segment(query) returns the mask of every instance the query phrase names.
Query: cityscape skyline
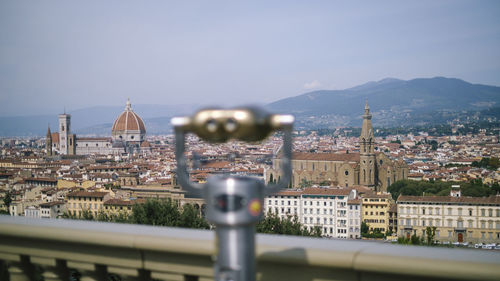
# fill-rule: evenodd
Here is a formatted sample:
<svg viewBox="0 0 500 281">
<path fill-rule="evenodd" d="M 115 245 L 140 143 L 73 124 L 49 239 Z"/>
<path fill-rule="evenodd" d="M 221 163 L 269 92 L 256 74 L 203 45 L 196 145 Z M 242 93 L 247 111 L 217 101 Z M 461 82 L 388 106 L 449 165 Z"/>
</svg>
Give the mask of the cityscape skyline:
<svg viewBox="0 0 500 281">
<path fill-rule="evenodd" d="M 116 2 L 75 4 L 60 2 L 55 4 L 0 2 L 0 86 L 0 112 L 4 115 L 43 114 L 58 112 L 65 108 L 69 111 L 97 105 L 120 105 L 128 96 L 138 104 L 185 104 L 195 102 L 201 105 L 215 104 L 225 106 L 246 103 L 267 103 L 319 89 L 343 89 L 389 77 L 404 79 L 440 76 L 460 78 L 472 83 L 500 85 L 500 35 L 500 21 L 496 15 L 500 5 L 494 1 L 471 2 L 455 1 L 404 3 L 386 1 L 378 4 L 364 3 L 360 5 L 340 2 L 252 4 L 233 3 L 189 4 L 152 3 L 142 4 Z"/>
</svg>

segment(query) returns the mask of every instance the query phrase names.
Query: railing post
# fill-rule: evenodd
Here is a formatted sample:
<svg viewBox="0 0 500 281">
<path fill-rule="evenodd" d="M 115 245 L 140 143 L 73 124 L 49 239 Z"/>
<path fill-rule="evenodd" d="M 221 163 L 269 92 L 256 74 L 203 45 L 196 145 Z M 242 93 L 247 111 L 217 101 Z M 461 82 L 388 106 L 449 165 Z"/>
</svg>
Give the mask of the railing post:
<svg viewBox="0 0 500 281">
<path fill-rule="evenodd" d="M 107 270 L 106 272 L 106 267 L 102 265 L 98 265 L 90 263 L 85 263 L 69 261 L 67 263 L 69 268 L 73 268 L 77 270 L 81 273 L 81 276 L 80 281 L 95 281 L 106 280 Z"/>
<path fill-rule="evenodd" d="M 67 274 L 65 274 L 64 269 L 61 262 L 63 262 L 52 258 L 47 258 L 32 256 L 30 259 L 32 263 L 41 266 L 43 270 L 42 276 L 45 281 L 52 281 L 67 280 Z"/>
<path fill-rule="evenodd" d="M 10 262 L 8 265 L 8 270 L 10 278 L 11 281 L 28 281 L 30 280 L 29 275 L 24 272 L 22 264 L 19 262 Z"/>
<path fill-rule="evenodd" d="M 30 278 L 33 274 L 33 267 L 29 261 L 29 257 L 25 256 L 16 255 L 10 254 L 1 254 L 2 258 L 7 261 L 8 271 L 11 281 L 28 281 L 32 279 Z"/>
</svg>

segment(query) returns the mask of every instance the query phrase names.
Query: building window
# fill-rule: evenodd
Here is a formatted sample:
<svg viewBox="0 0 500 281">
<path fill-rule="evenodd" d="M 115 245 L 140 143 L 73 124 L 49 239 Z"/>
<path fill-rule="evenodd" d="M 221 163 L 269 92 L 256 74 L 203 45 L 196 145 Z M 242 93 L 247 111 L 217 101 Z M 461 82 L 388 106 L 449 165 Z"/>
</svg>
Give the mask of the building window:
<svg viewBox="0 0 500 281">
<path fill-rule="evenodd" d="M 481 221 L 481 228 L 483 228 L 484 230 L 485 226 L 485 222 L 483 221 Z"/>
<path fill-rule="evenodd" d="M 481 209 L 481 216 L 483 216 L 484 218 L 485 214 L 485 209 Z"/>
<path fill-rule="evenodd" d="M 462 210 L 460 207 L 458 210 L 458 215 L 461 216 L 462 214 Z"/>
<path fill-rule="evenodd" d="M 452 209 L 450 208 L 448 208 L 448 215 L 452 215 Z"/>
<path fill-rule="evenodd" d="M 436 208 L 436 215 L 439 215 L 440 213 L 440 209 L 438 208 Z"/>
<path fill-rule="evenodd" d="M 473 213 L 472 209 L 469 209 L 469 216 L 472 216 L 473 214 Z"/>
<path fill-rule="evenodd" d="M 489 209 L 488 212 L 489 217 L 492 217 L 493 215 L 493 210 L 491 209 Z"/>
<path fill-rule="evenodd" d="M 426 215 L 425 214 L 426 209 L 424 208 L 422 208 L 422 214 Z"/>
<path fill-rule="evenodd" d="M 452 232 L 450 229 L 448 232 L 448 237 L 451 238 L 452 236 Z"/>
</svg>

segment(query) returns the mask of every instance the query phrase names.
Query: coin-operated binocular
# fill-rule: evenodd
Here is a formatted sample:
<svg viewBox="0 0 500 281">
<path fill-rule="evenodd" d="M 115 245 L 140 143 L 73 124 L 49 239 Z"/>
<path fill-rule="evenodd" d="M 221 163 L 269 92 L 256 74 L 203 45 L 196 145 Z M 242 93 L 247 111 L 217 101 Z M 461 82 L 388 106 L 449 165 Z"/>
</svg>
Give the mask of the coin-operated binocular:
<svg viewBox="0 0 500 281">
<path fill-rule="evenodd" d="M 199 111 L 190 117 L 176 117 L 171 120 L 176 136 L 177 178 L 182 187 L 193 194 L 202 194 L 207 205 L 206 214 L 208 220 L 216 226 L 216 242 L 217 254 L 215 268 L 215 280 L 255 281 L 255 226 L 261 217 L 264 204 L 264 197 L 288 186 L 291 176 L 292 132 L 294 117 L 290 115 L 282 115 L 270 114 L 261 109 L 250 107 L 224 110 L 220 109 L 208 109 Z M 273 132 L 281 129 L 283 133 L 282 159 L 281 163 L 282 175 L 280 182 L 266 186 L 264 181 L 256 178 L 245 176 L 218 175 L 209 177 L 205 184 L 191 183 L 187 169 L 187 162 L 184 155 L 185 149 L 185 133 L 194 133 L 203 140 L 214 143 L 222 143 L 231 139 L 235 139 L 248 142 L 261 141 Z"/>
</svg>

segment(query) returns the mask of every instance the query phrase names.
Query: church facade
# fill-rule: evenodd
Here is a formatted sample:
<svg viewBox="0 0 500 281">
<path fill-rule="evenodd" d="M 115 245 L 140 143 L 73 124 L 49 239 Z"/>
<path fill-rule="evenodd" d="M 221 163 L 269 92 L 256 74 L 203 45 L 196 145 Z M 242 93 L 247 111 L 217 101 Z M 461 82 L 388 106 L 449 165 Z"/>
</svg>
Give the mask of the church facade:
<svg viewBox="0 0 500 281">
<path fill-rule="evenodd" d="M 360 152 L 338 153 L 294 153 L 292 161 L 292 181 L 291 186 L 294 188 L 302 187 L 307 184 L 313 184 L 325 186 L 349 187 L 357 185 L 366 186 L 378 191 L 386 191 L 388 186 L 397 181 L 402 179 L 406 179 L 408 175 L 408 165 L 402 160 L 393 160 L 388 157 L 382 152 L 376 152 L 370 110 L 367 102 L 365 108 L 361 133 L 359 140 Z M 273 168 L 265 174 L 269 182 L 272 173 L 274 181 L 281 177 L 280 165 L 281 160 L 278 158 L 273 160 Z"/>
<path fill-rule="evenodd" d="M 143 121 L 132 109 L 130 101 L 127 101 L 125 109 L 117 118 L 114 122 L 112 127 L 111 138 L 87 138 L 79 137 L 71 133 L 71 115 L 65 113 L 59 115 L 59 132 L 54 133 L 48 128 L 46 139 L 46 146 L 47 156 L 60 155 L 88 155 L 92 154 L 101 155 L 107 155 L 111 154 L 115 155 L 136 153 L 143 152 L 150 152 L 150 144 L 145 140 L 146 133 L 146 129 Z"/>
</svg>

